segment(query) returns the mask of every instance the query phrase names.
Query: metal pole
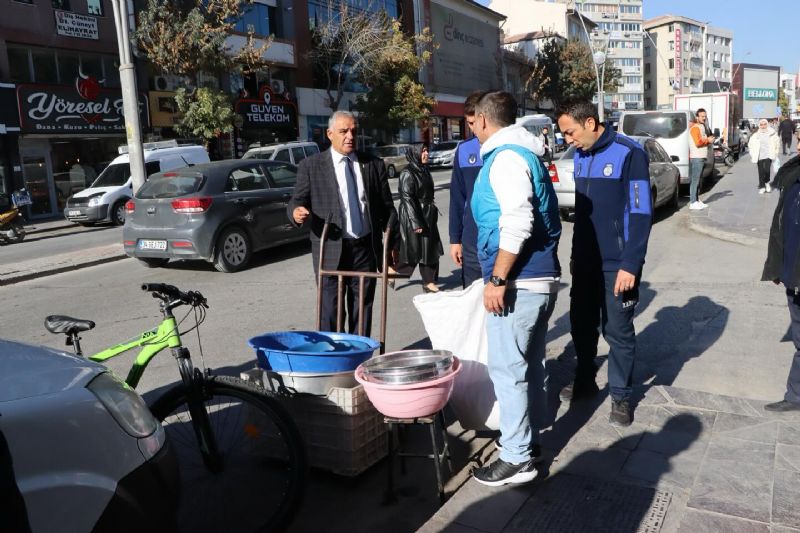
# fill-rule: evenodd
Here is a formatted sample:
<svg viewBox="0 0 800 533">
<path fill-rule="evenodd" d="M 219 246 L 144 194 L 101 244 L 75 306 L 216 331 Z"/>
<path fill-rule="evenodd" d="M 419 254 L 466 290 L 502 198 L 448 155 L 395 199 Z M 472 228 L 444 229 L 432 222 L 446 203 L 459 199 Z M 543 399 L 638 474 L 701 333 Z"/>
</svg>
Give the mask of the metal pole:
<svg viewBox="0 0 800 533">
<path fill-rule="evenodd" d="M 120 59 L 120 78 L 123 100 L 123 109 L 128 147 L 128 152 L 134 193 L 143 185 L 146 179 L 142 145 L 138 95 L 135 71 L 130 46 L 130 36 L 127 0 L 112 0 Z"/>
</svg>

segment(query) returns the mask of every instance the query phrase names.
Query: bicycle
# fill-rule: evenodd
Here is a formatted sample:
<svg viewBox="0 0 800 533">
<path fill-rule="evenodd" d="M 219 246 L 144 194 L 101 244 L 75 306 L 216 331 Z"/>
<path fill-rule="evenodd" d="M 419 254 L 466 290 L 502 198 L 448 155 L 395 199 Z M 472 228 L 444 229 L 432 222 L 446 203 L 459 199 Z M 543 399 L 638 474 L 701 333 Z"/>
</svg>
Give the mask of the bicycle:
<svg viewBox="0 0 800 533">
<path fill-rule="evenodd" d="M 177 519 L 182 530 L 189 531 L 274 531 L 285 527 L 298 509 L 304 492 L 307 467 L 304 445 L 300 433 L 283 406 L 263 389 L 251 383 L 234 377 L 213 375 L 203 363 L 203 370 L 194 366 L 188 349 L 182 345 L 181 336 L 199 327 L 205 319 L 206 298 L 198 291 L 183 292 L 170 284 L 142 284 L 142 289 L 161 301 L 159 305 L 163 319 L 160 325 L 138 336 L 87 357 L 92 361 L 103 362 L 135 348 L 141 348 L 125 381 L 131 388 L 136 388 L 150 361 L 163 350 L 169 349 L 178 366 L 181 381 L 149 404 L 153 415 L 161 422 L 178 456 L 182 490 Z M 79 333 L 93 329 L 95 322 L 52 314 L 45 319 L 45 327 L 52 333 L 65 334 L 76 355 L 83 357 Z M 185 304 L 192 308 L 179 323 L 172 310 Z M 194 309 L 195 326 L 181 332 L 179 326 Z"/>
</svg>

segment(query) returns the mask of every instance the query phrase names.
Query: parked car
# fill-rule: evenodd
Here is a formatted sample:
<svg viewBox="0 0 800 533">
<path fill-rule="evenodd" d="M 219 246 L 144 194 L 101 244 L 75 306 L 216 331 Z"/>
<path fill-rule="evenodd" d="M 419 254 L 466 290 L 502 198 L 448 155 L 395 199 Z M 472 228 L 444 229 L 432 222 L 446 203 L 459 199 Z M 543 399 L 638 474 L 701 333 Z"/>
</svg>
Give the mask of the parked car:
<svg viewBox="0 0 800 533">
<path fill-rule="evenodd" d="M 124 252 L 150 267 L 164 266 L 170 259 L 200 259 L 212 262 L 220 272 L 235 272 L 246 267 L 255 251 L 307 238 L 307 229 L 294 227 L 287 218 L 286 209 L 295 184 L 297 168 L 289 163 L 255 159 L 240 159 L 214 162 L 153 175 L 126 205 L 127 219 L 123 231 Z"/>
<path fill-rule="evenodd" d="M 388 178 L 396 178 L 407 166 L 408 162 L 405 156 L 406 149 L 411 145 L 405 144 L 396 144 L 392 145 L 387 145 L 374 148 L 370 151 L 376 156 L 383 160 L 387 170 Z"/>
<path fill-rule="evenodd" d="M 434 144 L 430 150 L 429 155 L 429 165 L 432 167 L 452 167 L 456 149 L 460 141 L 445 141 Z"/>
<path fill-rule="evenodd" d="M 633 136 L 631 138 L 642 145 L 649 157 L 650 189 L 652 204 L 654 208 L 667 204 L 677 208 L 679 196 L 680 172 L 659 142 L 649 137 Z M 550 164 L 549 170 L 558 201 L 560 213 L 565 221 L 574 210 L 575 204 L 574 162 L 575 147 L 570 146 L 561 156 Z"/>
<path fill-rule="evenodd" d="M 68 198 L 63 216 L 69 221 L 84 225 L 91 225 L 98 222 L 109 221 L 117 225 L 125 224 L 125 204 L 132 196 L 132 181 L 127 144 L 119 147 L 120 155 L 107 166 L 90 186 Z M 159 172 L 201 163 L 208 162 L 209 158 L 204 147 L 197 145 L 178 145 L 176 140 L 142 144 L 146 176 Z"/>
<path fill-rule="evenodd" d="M 287 162 L 297 166 L 304 158 L 320 153 L 318 145 L 310 141 L 295 141 L 297 142 L 278 143 L 265 145 L 251 146 L 249 150 L 243 155 L 242 159 L 267 159 L 276 161 Z"/>
<path fill-rule="evenodd" d="M 160 532 L 173 530 L 179 486 L 177 460 L 163 429 L 137 393 L 125 385 L 102 365 L 57 350 L 0 339 L 0 473 L 5 489 L 2 507 L 3 531 L 30 531 L 35 532 L 71 531 L 118 532 L 146 531 L 155 526 Z"/>
<path fill-rule="evenodd" d="M 673 111 L 623 111 L 620 117 L 620 132 L 628 136 L 649 136 L 656 139 L 669 155 L 674 163 L 678 167 L 681 177 L 681 184 L 690 184 L 689 167 L 689 146 L 692 141 L 689 131 L 690 127 L 695 120 L 694 113 L 687 110 Z M 706 159 L 700 179 L 700 190 L 703 190 L 704 180 L 713 176 L 714 162 L 713 148 L 710 144 L 706 151 Z"/>
</svg>

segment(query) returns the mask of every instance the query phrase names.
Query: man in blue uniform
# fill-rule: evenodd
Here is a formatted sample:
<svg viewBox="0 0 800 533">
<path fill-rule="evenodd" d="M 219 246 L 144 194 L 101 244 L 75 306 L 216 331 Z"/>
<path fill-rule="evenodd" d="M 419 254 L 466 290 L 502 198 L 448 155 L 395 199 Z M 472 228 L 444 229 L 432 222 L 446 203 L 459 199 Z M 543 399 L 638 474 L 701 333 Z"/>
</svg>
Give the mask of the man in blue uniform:
<svg viewBox="0 0 800 533">
<path fill-rule="evenodd" d="M 476 248 L 478 230 L 472 215 L 470 204 L 476 179 L 482 167 L 482 160 L 480 154 L 480 144 L 477 137 L 472 138 L 459 144 L 454 157 L 450 188 L 449 232 L 450 236 L 450 256 L 456 264 L 462 267 L 462 286 L 467 287 L 482 276 Z M 475 114 L 475 105 L 486 92 L 476 91 L 469 95 L 464 103 L 465 121 L 470 132 L 474 132 Z"/>
<path fill-rule="evenodd" d="M 577 356 L 577 368 L 574 382 L 562 389 L 560 396 L 563 401 L 597 394 L 595 361 L 600 326 L 610 349 L 608 360 L 608 380 L 612 406 L 609 422 L 617 426 L 628 426 L 631 422 L 630 400 L 636 343 L 633 319 L 652 220 L 648 157 L 638 143 L 613 131 L 600 122 L 595 106 L 586 101 L 564 103 L 556 112 L 559 127 L 567 142 L 577 148 L 574 158 L 575 200 L 575 218 L 571 259 L 572 282 L 570 312 L 571 332 Z"/>
</svg>

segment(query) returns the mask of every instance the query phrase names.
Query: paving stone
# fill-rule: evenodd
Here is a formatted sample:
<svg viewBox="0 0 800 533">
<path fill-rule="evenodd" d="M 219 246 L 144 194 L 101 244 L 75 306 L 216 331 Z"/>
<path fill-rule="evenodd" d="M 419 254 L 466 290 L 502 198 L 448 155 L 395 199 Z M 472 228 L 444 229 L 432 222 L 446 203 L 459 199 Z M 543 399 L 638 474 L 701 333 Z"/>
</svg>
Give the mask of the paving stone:
<svg viewBox="0 0 800 533">
<path fill-rule="evenodd" d="M 658 452 L 666 456 L 689 455 L 696 455 L 699 451 L 700 457 L 697 459 L 701 459 L 711 437 L 709 437 L 698 434 L 692 435 L 688 433 L 664 430 L 659 432 L 649 432 L 642 436 L 638 449 Z"/>
<path fill-rule="evenodd" d="M 770 533 L 770 527 L 765 523 L 749 521 L 727 516 L 688 509 L 684 516 L 678 533 L 720 532 L 733 533 Z"/>
<path fill-rule="evenodd" d="M 573 474 L 609 480 L 613 480 L 620 472 L 630 453 L 629 451 L 621 448 L 608 448 L 604 450 L 591 449 L 578 454 L 570 455 L 560 459 L 562 465 L 561 470 Z"/>
<path fill-rule="evenodd" d="M 593 532 L 658 532 L 663 523 L 671 498 L 670 493 L 649 488 L 602 481 L 579 476 L 559 474 L 544 481 L 505 529 L 504 533 L 540 532 L 555 533 Z"/>
<path fill-rule="evenodd" d="M 771 528 L 771 533 L 800 533 L 800 529 L 788 528 L 789 527 L 777 526 L 773 525 Z"/>
<path fill-rule="evenodd" d="M 774 524 L 796 528 L 800 528 L 800 506 L 798 503 L 797 491 L 800 486 L 800 472 L 778 469 L 774 471 L 774 479 L 772 509 L 772 519 Z"/>
<path fill-rule="evenodd" d="M 659 405 L 664 404 L 669 402 L 669 400 L 662 392 L 662 386 L 649 386 L 644 393 L 643 397 L 641 399 L 638 403 L 638 405 Z"/>
<path fill-rule="evenodd" d="M 800 429 L 797 428 L 785 422 L 779 422 L 778 438 L 778 442 L 786 444 L 795 444 L 800 443 Z"/>
<path fill-rule="evenodd" d="M 667 429 L 671 431 L 682 431 L 695 434 L 703 432 L 711 432 L 714 424 L 717 413 L 713 411 L 704 411 L 685 407 L 670 405 L 664 405 L 656 408 L 654 412 L 654 418 L 651 422 L 651 431 L 658 430 Z M 687 416 L 677 416 L 679 415 L 689 415 Z M 698 420 L 700 423 L 698 427 Z"/>
<path fill-rule="evenodd" d="M 437 515 L 436 516 L 424 524 L 421 528 L 417 530 L 417 533 L 485 533 L 484 531 L 457 523 L 448 522 Z"/>
<path fill-rule="evenodd" d="M 489 533 L 499 533 L 531 495 L 532 485 L 520 486 L 490 487 L 480 484 L 472 478 L 446 502 L 436 515 L 438 519 L 447 524 L 458 524 Z"/>
<path fill-rule="evenodd" d="M 796 472 L 800 472 L 800 445 L 777 444 L 776 453 L 775 468 L 788 470 Z"/>
<path fill-rule="evenodd" d="M 674 387 L 665 387 L 668 394 L 676 405 L 736 414 L 754 416 L 759 416 L 758 411 L 746 400 L 742 398 L 712 394 L 704 392 L 678 388 Z"/>
<path fill-rule="evenodd" d="M 714 435 L 711 440 L 688 503 L 689 507 L 764 522 L 769 522 L 771 508 L 772 468 L 774 461 L 774 447 L 767 444 L 730 438 Z"/>
<path fill-rule="evenodd" d="M 747 416 L 726 413 L 718 413 L 715 422 L 713 432 L 729 437 L 771 444 L 775 444 L 777 440 L 779 422 L 759 417 Z"/>
</svg>

